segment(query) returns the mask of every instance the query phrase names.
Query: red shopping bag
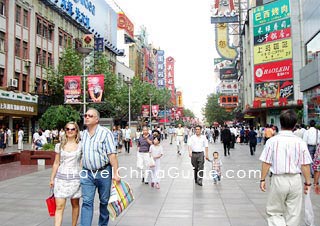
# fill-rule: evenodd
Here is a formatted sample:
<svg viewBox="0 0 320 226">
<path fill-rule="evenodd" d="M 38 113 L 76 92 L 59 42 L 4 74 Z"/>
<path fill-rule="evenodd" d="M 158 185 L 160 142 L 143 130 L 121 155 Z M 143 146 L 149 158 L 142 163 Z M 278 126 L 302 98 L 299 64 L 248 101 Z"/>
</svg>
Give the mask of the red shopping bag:
<svg viewBox="0 0 320 226">
<path fill-rule="evenodd" d="M 131 138 L 129 142 L 131 142 L 129 144 L 131 148 L 133 144 L 132 145 L 132 140 Z"/>
<path fill-rule="evenodd" d="M 46 199 L 47 209 L 48 207 L 49 216 L 53 217 L 54 215 L 55 217 L 56 205 L 54 194 L 53 194 L 48 198 Z"/>
</svg>

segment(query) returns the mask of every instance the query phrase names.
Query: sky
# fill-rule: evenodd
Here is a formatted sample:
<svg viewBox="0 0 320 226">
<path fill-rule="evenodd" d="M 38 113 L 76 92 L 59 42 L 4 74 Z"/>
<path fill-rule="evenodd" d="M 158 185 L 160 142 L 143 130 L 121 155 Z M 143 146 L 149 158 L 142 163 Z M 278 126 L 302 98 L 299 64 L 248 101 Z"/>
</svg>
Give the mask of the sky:
<svg viewBox="0 0 320 226">
<path fill-rule="evenodd" d="M 183 92 L 183 103 L 185 107 L 191 110 L 202 120 L 203 118 L 201 111 L 206 102 L 207 95 L 214 92 L 216 86 L 213 71 L 213 61 L 215 53 L 214 32 L 213 26 L 210 22 L 210 3 L 214 0 L 189 0 L 185 1 L 175 0 L 114 0 L 124 12 L 130 20 L 134 23 L 135 31 L 143 24 L 147 29 L 149 43 L 164 50 L 166 57 L 171 56 L 175 59 L 175 87 Z"/>
</svg>

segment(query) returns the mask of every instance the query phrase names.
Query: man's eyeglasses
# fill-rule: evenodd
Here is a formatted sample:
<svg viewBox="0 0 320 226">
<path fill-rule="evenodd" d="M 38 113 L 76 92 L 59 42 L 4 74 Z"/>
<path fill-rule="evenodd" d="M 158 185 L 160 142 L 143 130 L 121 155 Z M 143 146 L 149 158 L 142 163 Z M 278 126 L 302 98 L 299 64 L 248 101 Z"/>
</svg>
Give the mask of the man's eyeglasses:
<svg viewBox="0 0 320 226">
<path fill-rule="evenodd" d="M 66 131 L 75 131 L 77 129 L 75 128 L 65 128 Z"/>
<path fill-rule="evenodd" d="M 90 114 L 84 114 L 84 118 L 90 117 L 88 118 L 92 118 L 96 115 Z"/>
</svg>

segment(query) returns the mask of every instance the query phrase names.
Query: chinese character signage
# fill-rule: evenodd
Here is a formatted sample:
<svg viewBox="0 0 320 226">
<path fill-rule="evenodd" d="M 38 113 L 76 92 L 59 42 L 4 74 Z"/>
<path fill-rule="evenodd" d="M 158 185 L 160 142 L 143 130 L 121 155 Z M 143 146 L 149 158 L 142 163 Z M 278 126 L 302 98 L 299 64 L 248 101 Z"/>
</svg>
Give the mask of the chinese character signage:
<svg viewBox="0 0 320 226">
<path fill-rule="evenodd" d="M 97 103 L 101 102 L 103 94 L 104 88 L 104 75 L 89 75 L 88 78 L 88 86 L 89 102 L 93 102 Z"/>
<path fill-rule="evenodd" d="M 175 91 L 174 76 L 174 63 L 175 65 L 174 59 L 173 57 L 169 57 L 167 58 L 166 59 L 166 88 L 168 88 L 171 92 L 171 102 L 174 104 L 172 105 L 176 105 Z"/>
<path fill-rule="evenodd" d="M 121 13 L 118 13 L 118 28 L 123 29 L 124 29 L 131 38 L 134 38 L 134 26 L 133 24 L 123 12 L 119 12 Z"/>
<path fill-rule="evenodd" d="M 94 35 L 92 34 L 85 34 L 84 36 L 83 34 L 82 41 L 82 47 L 85 48 L 92 48 L 90 49 L 94 48 Z"/>
<path fill-rule="evenodd" d="M 270 102 L 279 101 L 279 98 L 287 98 L 287 100 L 293 100 L 293 74 L 292 49 L 292 37 L 290 13 L 290 0 L 279 0 L 255 8 L 252 13 L 253 21 L 253 31 L 254 39 L 253 54 L 254 56 L 253 65 L 255 89 L 255 100 L 268 101 Z"/>
<path fill-rule="evenodd" d="M 254 26 L 267 23 L 273 21 L 288 17 L 290 17 L 290 0 L 278 0 L 280 1 L 275 1 L 269 4 L 266 4 L 262 6 L 257 7 L 253 9 L 253 24 Z"/>
<path fill-rule="evenodd" d="M 104 39 L 102 38 L 95 38 L 94 41 L 94 50 L 98 52 L 103 52 L 104 50 Z"/>
<path fill-rule="evenodd" d="M 162 50 L 158 50 L 157 53 L 156 57 L 157 67 L 157 86 L 161 88 L 164 88 L 165 86 L 165 66 L 164 51 Z"/>
<path fill-rule="evenodd" d="M 64 76 L 64 102 L 68 104 L 76 103 L 80 103 L 82 101 L 80 100 L 81 94 L 81 77 L 79 76 Z"/>
</svg>

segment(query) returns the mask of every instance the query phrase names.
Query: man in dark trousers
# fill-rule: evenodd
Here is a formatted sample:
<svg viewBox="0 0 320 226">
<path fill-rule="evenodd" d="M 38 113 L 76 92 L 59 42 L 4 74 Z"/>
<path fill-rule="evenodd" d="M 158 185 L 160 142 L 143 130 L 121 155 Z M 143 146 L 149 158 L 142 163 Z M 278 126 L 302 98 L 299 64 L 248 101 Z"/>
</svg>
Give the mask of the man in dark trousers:
<svg viewBox="0 0 320 226">
<path fill-rule="evenodd" d="M 221 132 L 221 140 L 223 144 L 224 148 L 224 154 L 225 156 L 230 155 L 230 144 L 232 137 L 231 133 L 229 129 L 225 124 L 223 127 L 223 130 Z"/>
</svg>

